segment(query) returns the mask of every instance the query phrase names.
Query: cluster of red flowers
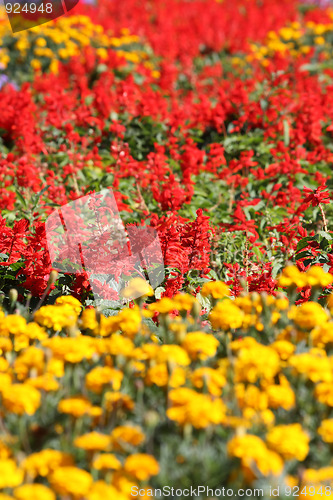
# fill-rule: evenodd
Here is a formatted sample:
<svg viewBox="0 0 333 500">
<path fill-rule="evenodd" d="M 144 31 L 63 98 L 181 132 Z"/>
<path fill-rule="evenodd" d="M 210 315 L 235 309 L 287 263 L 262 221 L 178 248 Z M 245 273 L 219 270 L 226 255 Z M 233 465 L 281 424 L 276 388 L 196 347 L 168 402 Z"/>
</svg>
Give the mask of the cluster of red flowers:
<svg viewBox="0 0 333 500">
<path fill-rule="evenodd" d="M 1 111 L 0 208 L 2 212 L 0 241 L 1 267 L 21 263 L 14 269 L 23 289 L 39 296 L 45 291 L 51 266 L 46 244 L 44 221 L 54 208 L 102 187 L 111 187 L 126 221 L 139 224 L 147 220 L 159 233 L 168 274 L 164 287 L 168 296 L 187 286 L 192 270 L 202 279 L 209 273 L 217 239 L 242 234 L 247 242 L 240 261 L 225 260 L 219 264 L 236 295 L 244 288 L 273 293 L 276 286 L 273 259 L 280 260 L 280 265 L 293 258 L 300 240 L 313 235 L 320 229 L 322 205 L 329 202 L 330 164 L 333 158 L 330 144 L 333 116 L 333 70 L 325 69 L 320 73 L 303 70 L 313 55 L 313 50 L 298 57 L 276 53 L 263 65 L 258 61 L 246 62 L 253 42 L 264 44 L 268 34 L 300 19 L 299 4 L 293 0 L 236 1 L 232 2 L 171 0 L 110 2 L 101 0 L 97 7 L 79 5 L 76 11 L 87 15 L 117 36 L 124 27 L 136 34 L 154 50 L 157 67 L 155 72 L 141 62 L 131 71 L 123 71 L 124 61 L 110 48 L 102 70 L 98 53 L 91 47 L 61 66 L 58 74 L 36 74 L 31 82 L 23 84 L 19 90 L 7 84 L 0 92 Z M 71 285 L 72 294 L 80 297 L 90 289 L 86 275 L 76 275 Z M 310 8 L 301 22 L 328 22 L 328 12 Z M 318 222 L 310 224 L 305 214 L 309 207 L 319 211 Z M 324 230 L 329 229 L 324 215 Z"/>
</svg>

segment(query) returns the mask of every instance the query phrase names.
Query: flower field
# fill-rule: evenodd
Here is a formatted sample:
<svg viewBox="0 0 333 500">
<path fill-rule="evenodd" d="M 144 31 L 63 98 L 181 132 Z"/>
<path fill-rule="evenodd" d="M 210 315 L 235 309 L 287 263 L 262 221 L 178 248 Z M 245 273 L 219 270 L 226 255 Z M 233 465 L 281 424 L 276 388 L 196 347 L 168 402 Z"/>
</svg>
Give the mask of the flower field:
<svg viewBox="0 0 333 500">
<path fill-rule="evenodd" d="M 121 2 L 101 0 L 96 4 L 80 3 L 71 13 L 52 22 L 13 35 L 3 9 L 0 16 L 0 500 L 128 500 L 136 498 L 194 498 L 211 500 L 228 496 L 236 498 L 333 498 L 333 65 L 333 8 L 326 2 L 309 3 L 292 0 L 125 0 Z M 57 208 L 104 189 L 112 189 L 122 221 L 131 228 L 151 227 L 159 235 L 166 277 L 155 289 L 139 277 L 128 283 L 127 297 L 136 292 L 138 299 L 96 307 L 86 269 L 73 273 L 56 270 L 50 257 L 45 221 Z"/>
</svg>

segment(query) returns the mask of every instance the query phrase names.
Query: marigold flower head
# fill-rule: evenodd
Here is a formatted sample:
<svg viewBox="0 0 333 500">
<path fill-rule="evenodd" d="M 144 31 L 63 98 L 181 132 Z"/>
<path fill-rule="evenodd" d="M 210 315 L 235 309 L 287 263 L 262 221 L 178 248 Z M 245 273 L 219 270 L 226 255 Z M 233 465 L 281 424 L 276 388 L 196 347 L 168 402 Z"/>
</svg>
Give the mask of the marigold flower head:
<svg viewBox="0 0 333 500">
<path fill-rule="evenodd" d="M 202 394 L 188 388 L 182 388 L 174 389 L 169 392 L 169 398 L 171 405 L 167 411 L 167 417 L 181 425 L 188 423 L 197 428 L 204 428 L 212 424 L 218 424 L 224 422 L 226 409 L 221 399 L 213 399 L 210 395 Z"/>
<path fill-rule="evenodd" d="M 104 385 L 111 385 L 116 392 L 120 389 L 124 374 L 119 370 L 106 366 L 98 366 L 89 372 L 86 376 L 86 387 L 90 390 L 96 393 L 101 393 Z"/>
<path fill-rule="evenodd" d="M 111 434 L 111 441 L 113 449 L 122 450 L 124 446 L 129 444 L 133 446 L 138 446 L 145 440 L 145 435 L 142 430 L 139 426 L 127 425 L 119 426 L 114 429 Z"/>
<path fill-rule="evenodd" d="M 110 485 L 105 482 L 101 480 L 94 483 L 93 484 L 87 495 L 87 500 L 128 500 L 129 497 L 117 489 L 112 485 Z"/>
<path fill-rule="evenodd" d="M 80 335 L 79 337 L 74 338 L 70 338 L 54 337 L 46 340 L 42 342 L 42 345 L 50 349 L 55 357 L 71 363 L 78 363 L 85 359 L 91 359 L 96 352 L 95 339 L 87 336 Z"/>
<path fill-rule="evenodd" d="M 192 384 L 197 388 L 202 388 L 205 386 L 211 395 L 220 396 L 222 392 L 222 388 L 226 383 L 226 379 L 224 375 L 218 370 L 208 367 L 201 367 L 193 371 L 191 378 Z"/>
<path fill-rule="evenodd" d="M 244 314 L 242 310 L 229 299 L 225 299 L 217 304 L 212 310 L 209 316 L 212 325 L 215 330 L 220 329 L 227 331 L 233 329 L 240 328 L 242 325 Z"/>
<path fill-rule="evenodd" d="M 120 328 L 124 334 L 130 337 L 134 337 L 138 332 L 141 326 L 141 316 L 139 307 L 135 306 L 133 309 L 127 308 L 123 309 L 116 317 Z"/>
<path fill-rule="evenodd" d="M 197 359 L 204 360 L 215 355 L 220 342 L 211 334 L 209 334 L 202 332 L 198 331 L 188 333 L 185 338 L 181 345 L 188 353 L 192 359 Z"/>
<path fill-rule="evenodd" d="M 253 383 L 259 379 L 268 380 L 272 380 L 279 371 L 280 369 L 280 360 L 278 354 L 272 347 L 263 345 L 255 341 L 255 339 L 251 339 L 251 342 L 247 342 L 245 337 L 243 347 L 242 346 L 242 342 L 237 345 L 235 341 L 231 345 L 232 349 L 235 345 L 239 347 L 235 364 L 235 381 L 238 382 L 247 381 Z"/>
<path fill-rule="evenodd" d="M 0 336 L 5 336 L 14 335 L 25 334 L 26 328 L 27 323 L 24 317 L 15 314 L 11 314 L 1 318 L 0 324 Z"/>
<path fill-rule="evenodd" d="M 90 401 L 83 397 L 77 397 L 67 398 L 60 401 L 58 405 L 58 411 L 62 413 L 70 414 L 77 418 L 89 413 L 91 409 L 92 405 Z"/>
<path fill-rule="evenodd" d="M 187 366 L 190 364 L 190 360 L 186 350 L 179 346 L 170 344 L 168 345 L 162 345 L 156 352 L 156 361 L 159 363 L 167 362 L 182 366 Z"/>
<path fill-rule="evenodd" d="M 227 449 L 229 456 L 240 458 L 243 469 L 252 480 L 253 476 L 253 465 L 255 465 L 264 476 L 273 475 L 278 475 L 282 472 L 283 466 L 283 462 L 280 456 L 276 453 L 268 449 L 265 443 L 257 436 L 247 434 L 243 436 L 237 436 L 233 438 L 228 442 Z"/>
<path fill-rule="evenodd" d="M 283 287 L 289 287 L 293 286 L 300 287 L 304 287 L 308 285 L 307 277 L 305 273 L 300 272 L 297 266 L 291 265 L 293 266 L 288 266 L 284 268 L 281 274 L 278 279 L 278 286 Z"/>
<path fill-rule="evenodd" d="M 118 470 L 122 467 L 121 463 L 115 455 L 110 453 L 104 453 L 99 455 L 93 460 L 92 467 L 97 470 Z"/>
<path fill-rule="evenodd" d="M 326 419 L 322 420 L 321 424 L 317 431 L 324 441 L 328 443 L 333 443 L 333 419 Z"/>
<path fill-rule="evenodd" d="M 24 473 L 22 469 L 17 467 L 17 465 L 13 459 L 0 459 L 0 489 L 16 487 L 22 483 L 24 478 Z"/>
<path fill-rule="evenodd" d="M 27 484 L 20 486 L 14 490 L 14 494 L 15 500 L 56 500 L 56 497 L 53 491 L 49 488 L 41 484 Z"/>
<path fill-rule="evenodd" d="M 40 476 L 45 477 L 58 467 L 68 465 L 73 465 L 73 460 L 72 456 L 63 452 L 57 450 L 49 449 L 45 449 L 41 451 L 31 454 L 24 459 L 21 465 L 22 469 L 30 476 L 33 478 Z"/>
<path fill-rule="evenodd" d="M 34 321 L 43 326 L 47 328 L 51 328 L 56 331 L 59 331 L 66 327 L 75 326 L 78 316 L 74 308 L 70 305 L 66 303 L 62 305 L 49 305 L 43 306 L 35 312 L 34 317 Z"/>
<path fill-rule="evenodd" d="M 297 373 L 305 376 L 313 382 L 329 382 L 333 380 L 332 371 L 330 361 L 326 354 L 324 350 L 314 348 L 307 352 L 294 355 L 290 357 L 288 361 L 288 365 L 292 367 Z"/>
<path fill-rule="evenodd" d="M 72 307 L 78 317 L 82 309 L 82 305 L 79 300 L 72 296 L 68 295 L 66 296 L 61 296 L 56 299 L 55 304 L 58 305 L 68 305 Z"/>
<path fill-rule="evenodd" d="M 315 326 L 320 325 L 328 321 L 328 314 L 319 303 L 309 301 L 298 306 L 294 306 L 290 311 L 289 316 L 293 320 L 295 324 L 304 330 L 312 330 Z"/>
<path fill-rule="evenodd" d="M 305 432 L 300 424 L 296 423 L 295 424 L 281 425 L 276 426 L 270 430 L 266 437 L 267 443 L 269 447 L 278 453 L 284 458 L 288 460 L 295 459 L 302 461 L 305 459 L 309 452 L 309 444 L 310 438 Z"/>
<path fill-rule="evenodd" d="M 320 348 L 324 348 L 327 344 L 333 344 L 333 322 L 328 322 L 321 325 L 316 326 L 310 333 L 310 337 L 312 345 Z"/>
<path fill-rule="evenodd" d="M 137 278 L 132 279 L 129 283 L 127 287 L 122 290 L 121 293 L 125 298 L 137 297 L 142 296 L 153 296 L 154 292 L 152 288 L 147 281 L 141 278 L 137 277 Z"/>
<path fill-rule="evenodd" d="M 133 410 L 135 405 L 133 400 L 126 394 L 124 394 L 120 392 L 106 392 L 104 398 L 105 407 L 108 411 L 112 411 L 116 408 L 123 408 L 130 411 Z"/>
<path fill-rule="evenodd" d="M 78 437 L 74 440 L 74 445 L 79 448 L 90 451 L 103 451 L 108 449 L 110 445 L 110 437 L 98 432 L 95 431 L 82 435 Z"/>
<path fill-rule="evenodd" d="M 93 483 L 92 476 L 86 471 L 73 466 L 62 466 L 64 467 L 59 467 L 49 475 L 49 481 L 53 489 L 60 495 L 69 495 L 76 499 L 86 497 Z"/>
<path fill-rule="evenodd" d="M 36 412 L 40 405 L 41 401 L 41 395 L 39 391 L 35 388 L 27 384 L 13 384 L 6 387 L 2 393 L 2 401 L 4 406 L 9 412 L 21 415 L 25 414 L 32 415 Z"/>
<path fill-rule="evenodd" d="M 312 266 L 311 268 L 307 270 L 306 275 L 308 283 L 308 285 L 313 286 L 318 286 L 325 287 L 332 283 L 333 281 L 333 275 L 329 273 L 325 272 L 321 266 Z"/>
<path fill-rule="evenodd" d="M 210 281 L 212 282 L 205 283 L 202 288 L 201 291 L 201 296 L 206 297 L 210 296 L 214 299 L 218 299 L 223 298 L 230 295 L 230 292 L 228 287 L 224 282 L 220 281 Z"/>
<path fill-rule="evenodd" d="M 158 474 L 159 470 L 159 464 L 153 456 L 146 454 L 133 454 L 128 457 L 125 461 L 124 466 L 125 471 L 136 479 L 142 481 L 149 479 L 150 477 Z"/>
</svg>

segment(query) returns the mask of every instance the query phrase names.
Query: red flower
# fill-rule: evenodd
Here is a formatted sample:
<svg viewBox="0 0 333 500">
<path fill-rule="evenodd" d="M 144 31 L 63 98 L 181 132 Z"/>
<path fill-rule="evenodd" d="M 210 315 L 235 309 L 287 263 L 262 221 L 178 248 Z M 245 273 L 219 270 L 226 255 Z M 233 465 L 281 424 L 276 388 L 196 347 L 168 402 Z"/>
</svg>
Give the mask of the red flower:
<svg viewBox="0 0 333 500">
<path fill-rule="evenodd" d="M 328 192 L 326 191 L 327 187 L 324 183 L 315 190 L 312 190 L 308 188 L 304 187 L 303 191 L 307 196 L 304 201 L 304 203 L 310 204 L 311 203 L 313 207 L 317 206 L 321 203 L 326 204 L 330 203 L 330 196 Z"/>
</svg>

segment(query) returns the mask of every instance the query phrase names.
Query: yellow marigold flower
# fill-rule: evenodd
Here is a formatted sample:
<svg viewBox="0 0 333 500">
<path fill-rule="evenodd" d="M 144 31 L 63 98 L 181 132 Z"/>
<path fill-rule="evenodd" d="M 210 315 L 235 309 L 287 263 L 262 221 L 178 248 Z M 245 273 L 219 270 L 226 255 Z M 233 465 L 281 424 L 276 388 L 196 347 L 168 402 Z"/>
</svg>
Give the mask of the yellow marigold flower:
<svg viewBox="0 0 333 500">
<path fill-rule="evenodd" d="M 7 353 L 5 352 L 9 352 L 13 349 L 13 345 L 11 340 L 9 339 L 11 338 L 4 337 L 0 337 L 0 354 Z"/>
<path fill-rule="evenodd" d="M 96 393 L 101 393 L 104 386 L 108 384 L 112 386 L 115 391 L 117 391 L 120 389 L 123 378 L 123 373 L 119 370 L 106 366 L 98 366 L 89 372 L 86 376 L 86 387 L 90 390 Z"/>
<path fill-rule="evenodd" d="M 0 372 L 7 372 L 9 368 L 10 364 L 9 364 L 8 360 L 2 357 L 0 357 Z M 7 338 L 6 340 L 8 340 Z"/>
<path fill-rule="evenodd" d="M 71 398 L 62 399 L 58 405 L 58 411 L 62 413 L 70 414 L 77 418 L 89 413 L 92 406 L 91 402 L 87 399 L 83 397 L 73 397 Z"/>
<path fill-rule="evenodd" d="M 267 409 L 268 405 L 268 398 L 266 393 L 262 391 L 257 387 L 253 385 L 248 385 L 247 387 L 243 384 L 236 384 L 234 387 L 236 397 L 238 401 L 240 408 L 252 408 L 259 411 Z"/>
<path fill-rule="evenodd" d="M 331 482 L 333 479 L 333 468 L 332 466 L 328 466 L 326 467 L 322 467 L 319 469 L 306 469 L 304 472 L 303 479 L 304 483 L 312 484 L 316 483 L 327 482 Z"/>
<path fill-rule="evenodd" d="M 114 429 L 111 434 L 111 441 L 113 449 L 119 450 L 123 450 L 125 446 L 129 444 L 133 446 L 139 446 L 145 439 L 145 435 L 142 430 L 139 426 L 126 425 L 122 426 L 119 426 Z"/>
<path fill-rule="evenodd" d="M 14 342 L 14 349 L 17 353 L 18 352 L 29 347 L 29 342 L 30 344 L 29 338 L 27 335 L 23 334 L 17 334 L 19 335 L 15 335 Z"/>
<path fill-rule="evenodd" d="M 82 313 L 81 317 L 79 321 L 79 325 L 84 329 L 86 329 L 94 331 L 98 328 L 98 323 L 95 309 L 85 309 Z"/>
<path fill-rule="evenodd" d="M 55 331 L 59 331 L 66 327 L 75 325 L 78 316 L 73 307 L 67 304 L 61 305 L 52 305 L 42 306 L 34 315 L 34 320 L 39 324 L 47 328 L 51 328 L 55 330 Z"/>
<path fill-rule="evenodd" d="M 268 449 L 265 443 L 257 436 L 249 434 L 242 436 L 237 436 L 233 438 L 228 442 L 227 447 L 228 454 L 232 457 L 236 457 L 240 459 L 243 467 L 248 474 L 252 477 L 252 474 L 249 474 L 253 468 L 253 463 L 264 476 L 273 475 L 280 475 L 283 469 L 283 462 L 280 456 L 276 453 Z"/>
<path fill-rule="evenodd" d="M 306 458 L 309 452 L 309 444 L 310 438 L 305 432 L 300 424 L 296 423 L 295 424 L 283 425 L 279 425 L 270 430 L 266 437 L 267 443 L 269 447 L 278 453 L 284 458 L 288 460 L 296 459 L 302 461 Z"/>
<path fill-rule="evenodd" d="M 227 299 L 218 303 L 212 310 L 209 316 L 212 325 L 215 330 L 220 329 L 228 331 L 228 330 L 233 329 L 240 328 L 242 325 L 244 313 L 241 309 L 234 304 L 232 300 Z"/>
<path fill-rule="evenodd" d="M 74 445 L 79 448 L 90 451 L 104 451 L 108 449 L 110 445 L 110 437 L 95 431 L 82 435 L 78 437 L 74 440 Z"/>
<path fill-rule="evenodd" d="M 301 273 L 296 266 L 288 266 L 284 268 L 281 274 L 278 279 L 278 287 L 288 287 L 293 286 L 300 287 L 304 287 L 308 285 L 308 281 L 306 273 Z"/>
<path fill-rule="evenodd" d="M 333 275 L 329 273 L 326 273 L 321 266 L 312 266 L 306 273 L 307 278 L 308 282 L 308 285 L 313 286 L 318 286 L 325 287 L 332 283 L 333 281 Z"/>
<path fill-rule="evenodd" d="M 329 344 L 333 343 L 333 322 L 328 322 L 314 328 L 310 333 L 310 337 L 312 345 L 318 347 L 323 348 L 328 344 Z"/>
<path fill-rule="evenodd" d="M 116 317 L 120 328 L 124 334 L 130 337 L 134 337 L 138 332 L 141 326 L 141 316 L 139 307 L 135 306 L 133 309 L 127 308 L 123 309 Z"/>
<path fill-rule="evenodd" d="M 178 293 L 173 297 L 173 301 L 176 309 L 179 311 L 189 311 L 192 309 L 193 305 L 197 303 L 198 302 L 196 298 L 189 294 L 185 293 Z"/>
<path fill-rule="evenodd" d="M 17 358 L 14 363 L 14 370 L 19 380 L 24 380 L 28 375 L 31 370 L 37 375 L 41 374 L 44 370 L 45 362 L 45 356 L 44 352 L 40 349 L 31 345 L 30 347 L 23 351 Z"/>
<path fill-rule="evenodd" d="M 204 428 L 211 424 L 218 424 L 223 422 L 225 418 L 226 409 L 221 399 L 214 399 L 210 396 L 205 394 L 200 394 L 186 387 L 175 389 L 169 392 L 169 398 L 171 405 L 167 412 L 166 411 L 168 418 L 175 421 L 181 425 L 188 423 L 197 428 Z"/>
<path fill-rule="evenodd" d="M 121 291 L 122 296 L 126 298 L 146 296 L 153 296 L 154 292 L 152 288 L 149 283 L 145 280 L 141 278 L 138 277 L 133 279 L 129 282 L 128 286 Z"/>
<path fill-rule="evenodd" d="M 29 339 L 34 340 L 38 340 L 40 341 L 45 339 L 48 338 L 48 334 L 46 330 L 35 322 L 31 322 L 26 325 L 25 334 Z"/>
<path fill-rule="evenodd" d="M 210 296 L 214 299 L 219 299 L 230 295 L 230 292 L 228 287 L 224 282 L 220 281 L 213 281 L 204 284 L 201 291 L 201 296 L 206 297 Z"/>
<path fill-rule="evenodd" d="M 110 453 L 105 453 L 99 455 L 93 460 L 92 467 L 97 470 L 118 470 L 122 467 L 121 463 L 115 455 Z"/>
<path fill-rule="evenodd" d="M 71 363 L 78 363 L 85 359 L 91 359 L 96 352 L 96 348 L 95 343 L 93 338 L 86 336 L 79 336 L 75 338 L 70 338 L 54 337 L 46 340 L 42 342 L 42 345 L 50 349 L 55 357 Z"/>
<path fill-rule="evenodd" d="M 58 305 L 68 305 L 72 307 L 76 314 L 77 315 L 79 315 L 82 309 L 82 305 L 79 300 L 69 295 L 67 296 L 61 296 L 56 299 L 55 304 Z"/>
<path fill-rule="evenodd" d="M 73 465 L 73 459 L 70 455 L 57 450 L 49 449 L 45 449 L 41 451 L 34 453 L 30 455 L 24 459 L 21 465 L 22 469 L 32 478 L 39 476 L 45 477 L 60 466 Z"/>
<path fill-rule="evenodd" d="M 11 374 L 7 373 L 0 373 L 0 394 L 1 394 L 10 386 L 11 386 L 13 378 Z"/>
<path fill-rule="evenodd" d="M 197 331 L 188 333 L 185 338 L 181 345 L 188 353 L 192 359 L 206 360 L 207 358 L 215 356 L 217 349 L 219 345 L 219 341 L 211 334 L 204 333 L 204 332 Z"/>
<path fill-rule="evenodd" d="M 124 466 L 124 470 L 138 480 L 143 481 L 148 479 L 152 476 L 157 475 L 159 471 L 159 464 L 153 456 L 146 454 L 135 454 L 129 456 L 125 461 Z"/>
<path fill-rule="evenodd" d="M 322 420 L 321 424 L 317 431 L 324 441 L 328 443 L 333 443 L 333 419 L 324 419 L 326 420 Z"/>
<path fill-rule="evenodd" d="M 104 48 L 101 47 L 96 50 L 96 54 L 100 57 L 102 58 L 100 59 L 106 60 L 108 57 L 108 51 Z"/>
<path fill-rule="evenodd" d="M 238 382 L 247 381 L 253 383 L 259 379 L 268 380 L 272 380 L 279 371 L 280 369 L 280 360 L 278 355 L 274 349 L 269 346 L 265 346 L 258 343 L 253 339 L 249 342 L 243 338 L 244 346 L 242 349 L 242 342 L 239 343 L 240 346 L 235 364 L 235 381 Z M 233 349 L 234 342 L 230 345 Z"/>
<path fill-rule="evenodd" d="M 166 363 L 159 363 L 147 369 L 147 374 L 145 379 L 145 383 L 149 386 L 154 384 L 160 387 L 164 387 L 168 385 L 173 388 L 175 388 L 185 384 L 186 380 L 186 373 L 183 368 L 179 367 L 174 368 L 171 374 L 169 374 L 168 367 Z"/>
<path fill-rule="evenodd" d="M 271 344 L 271 346 L 278 354 L 280 358 L 284 361 L 289 359 L 290 357 L 294 352 L 296 348 L 295 345 L 290 342 L 286 340 L 277 340 Z"/>
<path fill-rule="evenodd" d="M 288 362 L 289 366 L 293 367 L 295 371 L 299 374 L 305 375 L 308 378 L 313 382 L 329 382 L 333 380 L 332 371 L 330 361 L 327 356 L 325 351 L 318 349 L 312 349 L 308 352 L 294 355 L 290 357 Z"/>
<path fill-rule="evenodd" d="M 127 395 L 119 392 L 108 392 L 106 393 L 105 394 L 105 407 L 108 411 L 112 411 L 116 408 L 123 408 L 127 410 L 133 410 L 135 405 L 133 400 Z"/>
<path fill-rule="evenodd" d="M 185 349 L 177 345 L 162 345 L 156 352 L 156 358 L 157 363 L 162 363 L 167 362 L 178 365 L 182 366 L 186 366 L 190 364 L 190 359 Z"/>
<path fill-rule="evenodd" d="M 30 64 L 33 69 L 37 69 L 37 70 L 41 69 L 41 65 L 42 67 L 40 60 L 34 58 L 34 59 L 31 60 Z"/>
<path fill-rule="evenodd" d="M 226 379 L 224 375 L 219 371 L 213 369 L 209 367 L 201 367 L 192 372 L 191 378 L 191 382 L 196 388 L 200 388 L 207 387 L 209 393 L 215 396 L 220 396 L 222 393 L 222 388 L 226 383 Z"/>
<path fill-rule="evenodd" d="M 39 391 L 33 387 L 27 384 L 12 384 L 14 385 L 7 386 L 2 393 L 2 402 L 5 408 L 10 412 L 20 415 L 26 414 L 33 415 L 39 407 L 41 402 L 41 395 Z"/>
<path fill-rule="evenodd" d="M 108 484 L 101 480 L 94 483 L 93 484 L 87 496 L 87 500 L 128 500 L 129 497 L 118 490 L 113 486 Z"/>
<path fill-rule="evenodd" d="M 26 484 L 14 489 L 14 494 L 15 500 L 56 500 L 56 496 L 51 489 L 41 484 Z"/>
<path fill-rule="evenodd" d="M 47 44 L 46 40 L 44 38 L 38 37 L 35 42 L 35 44 L 39 47 L 45 47 Z"/>
<path fill-rule="evenodd" d="M 173 300 L 167 297 L 164 297 L 158 301 L 148 305 L 148 310 L 152 312 L 158 312 L 161 314 L 167 314 L 172 311 L 176 309 L 176 306 Z"/>
<path fill-rule="evenodd" d="M 6 494 L 0 493 L 0 500 L 14 500 L 14 497 L 10 496 Z M 1 62 L 1 58 L 0 60 Z"/>
<path fill-rule="evenodd" d="M 65 372 L 64 371 L 64 362 L 63 360 L 52 357 L 48 362 L 46 368 L 46 372 L 49 374 L 59 378 L 63 377 Z"/>
<path fill-rule="evenodd" d="M 243 416 L 246 420 L 250 422 L 251 426 L 265 425 L 267 427 L 272 427 L 275 422 L 275 417 L 273 412 L 269 409 L 259 410 L 249 407 L 245 407 L 243 410 Z"/>
<path fill-rule="evenodd" d="M 318 401 L 331 407 L 333 407 L 333 383 L 331 382 L 323 382 L 316 385 L 314 394 Z"/>
<path fill-rule="evenodd" d="M 60 386 L 57 380 L 50 374 L 45 374 L 43 375 L 26 379 L 26 383 L 36 388 L 36 389 L 43 390 L 47 392 L 56 391 L 58 390 Z"/>
<path fill-rule="evenodd" d="M 14 335 L 25 334 L 26 330 L 26 326 L 27 324 L 25 318 L 21 316 L 13 314 L 11 314 L 4 317 L 0 319 L 0 336 L 5 336 Z"/>
<path fill-rule="evenodd" d="M 265 389 L 268 397 L 268 406 L 271 408 L 277 409 L 281 407 L 285 409 L 285 410 L 289 410 L 295 406 L 295 395 L 293 391 L 290 386 L 284 385 L 270 385 Z"/>
<path fill-rule="evenodd" d="M 328 318 L 328 314 L 322 307 L 319 303 L 309 301 L 298 306 L 294 306 L 290 311 L 289 316 L 294 321 L 296 325 L 305 330 L 311 330 L 316 326 L 327 322 Z"/>
<path fill-rule="evenodd" d="M 11 455 L 11 451 L 9 447 L 4 443 L 2 439 L 0 439 L 0 459 L 6 459 L 10 457 Z"/>
<path fill-rule="evenodd" d="M 2 459 L 0 462 L 0 489 L 16 487 L 22 483 L 24 478 L 24 474 L 23 470 L 18 468 L 14 460 L 10 459 Z"/>
<path fill-rule="evenodd" d="M 113 334 L 107 339 L 106 339 L 104 344 L 105 348 L 105 352 L 115 356 L 121 355 L 122 356 L 130 356 L 133 352 L 135 347 L 131 339 L 127 338 L 120 334 Z"/>
<path fill-rule="evenodd" d="M 49 481 L 53 489 L 60 495 L 67 495 L 78 499 L 84 497 L 86 497 L 93 483 L 92 476 L 87 471 L 71 466 L 64 466 L 56 469 L 49 477 Z"/>
</svg>

